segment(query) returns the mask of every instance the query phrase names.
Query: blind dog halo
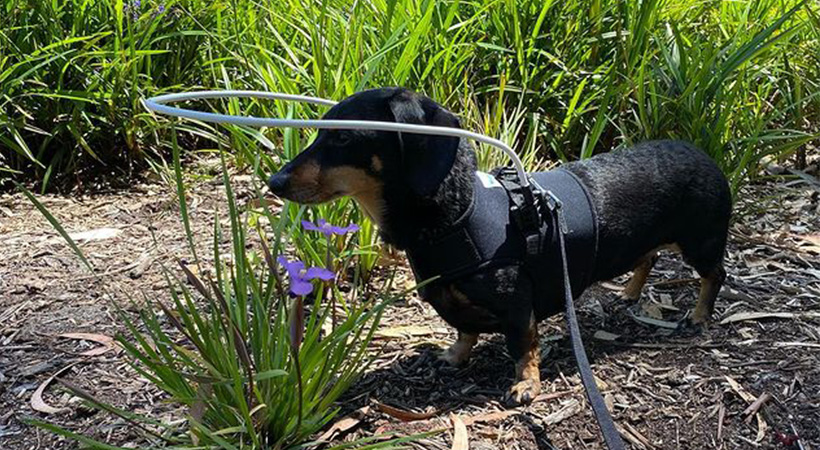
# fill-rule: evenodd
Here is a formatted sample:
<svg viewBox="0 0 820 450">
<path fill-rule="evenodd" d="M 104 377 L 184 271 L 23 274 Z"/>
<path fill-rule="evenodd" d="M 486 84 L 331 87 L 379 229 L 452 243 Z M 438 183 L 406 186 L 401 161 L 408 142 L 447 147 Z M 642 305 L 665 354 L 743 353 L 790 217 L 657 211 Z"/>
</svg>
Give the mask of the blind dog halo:
<svg viewBox="0 0 820 450">
<path fill-rule="evenodd" d="M 520 159 L 514 151 L 502 141 L 480 134 L 457 128 L 378 121 L 351 120 L 291 119 L 231 115 L 198 111 L 172 106 L 167 104 L 184 101 L 223 98 L 253 98 L 290 101 L 308 103 L 325 106 L 333 106 L 338 103 L 328 99 L 299 95 L 261 91 L 223 90 L 225 91 L 199 91 L 161 95 L 144 100 L 144 105 L 151 111 L 162 114 L 213 123 L 223 123 L 253 127 L 336 129 L 352 129 L 401 132 L 418 134 L 437 135 L 469 139 L 486 144 L 501 150 L 510 158 L 517 173 L 520 182 L 525 188 L 531 183 Z"/>
</svg>

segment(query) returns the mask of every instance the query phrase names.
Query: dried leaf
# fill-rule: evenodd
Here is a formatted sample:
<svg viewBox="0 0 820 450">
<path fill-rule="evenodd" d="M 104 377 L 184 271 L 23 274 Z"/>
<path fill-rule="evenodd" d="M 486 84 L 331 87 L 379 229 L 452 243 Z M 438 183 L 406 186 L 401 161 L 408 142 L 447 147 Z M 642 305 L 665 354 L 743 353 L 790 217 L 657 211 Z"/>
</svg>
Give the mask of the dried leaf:
<svg viewBox="0 0 820 450">
<path fill-rule="evenodd" d="M 345 433 L 353 429 L 360 424 L 362 420 L 366 417 L 370 410 L 368 405 L 357 410 L 334 423 L 329 429 L 318 438 L 318 441 L 328 442 L 336 436 L 336 435 Z"/>
<path fill-rule="evenodd" d="M 197 389 L 196 398 L 189 410 L 190 421 L 197 423 L 201 423 L 206 411 L 208 397 L 209 398 L 213 391 L 211 383 L 200 383 Z M 191 428 L 191 438 L 194 445 L 198 445 L 199 441 L 199 436 L 193 432 L 193 428 Z"/>
<path fill-rule="evenodd" d="M 86 333 L 64 333 L 57 336 L 64 338 L 91 341 L 102 344 L 102 347 L 98 347 L 81 353 L 82 356 L 96 356 L 101 355 L 117 348 L 113 338 L 112 337 L 100 334 Z"/>
<path fill-rule="evenodd" d="M 191 406 L 189 412 L 191 418 L 200 423 L 204 416 L 206 409 L 206 403 L 212 392 L 212 385 L 209 383 L 202 383 L 197 387 L 196 400 Z"/>
<path fill-rule="evenodd" d="M 179 265 L 185 273 L 188 281 L 198 292 L 206 298 L 211 299 L 210 294 L 204 283 L 202 281 L 197 274 L 198 273 L 198 269 L 195 264 L 190 266 L 179 260 Z"/>
<path fill-rule="evenodd" d="M 792 235 L 796 238 L 802 242 L 798 245 L 800 249 L 809 252 L 820 254 L 820 234 L 811 234 L 809 235 Z"/>
<path fill-rule="evenodd" d="M 303 301 L 301 296 L 298 296 L 294 299 L 291 311 L 290 330 L 291 347 L 293 351 L 298 353 L 304 334 L 304 321 L 305 319 Z"/>
<path fill-rule="evenodd" d="M 384 413 L 402 421 L 405 422 L 428 419 L 438 414 L 438 411 L 434 411 L 426 413 L 421 413 L 405 410 L 388 405 L 378 402 L 374 402 L 378 409 Z"/>
<path fill-rule="evenodd" d="M 451 450 L 469 450 L 469 443 L 467 430 L 465 425 L 459 417 L 451 414 L 451 419 L 453 426 L 453 441 L 452 445 Z"/>
<path fill-rule="evenodd" d="M 600 340 L 607 341 L 614 341 L 620 338 L 621 336 L 617 334 L 612 333 L 602 330 L 597 330 L 593 336 L 593 338 Z"/>
<path fill-rule="evenodd" d="M 639 322 L 663 328 L 672 329 L 677 329 L 678 325 L 677 323 L 661 320 L 634 314 L 632 314 L 633 319 Z"/>
<path fill-rule="evenodd" d="M 54 414 L 66 411 L 69 408 L 55 408 L 45 403 L 42 397 L 43 393 L 50 383 L 58 376 L 78 363 L 74 362 L 64 367 L 51 376 L 38 386 L 38 387 L 32 395 L 30 402 L 31 409 L 46 414 Z"/>
<path fill-rule="evenodd" d="M 787 312 L 741 312 L 732 315 L 724 319 L 720 323 L 721 325 L 736 322 L 774 318 L 786 319 L 809 318 L 820 318 L 820 313 L 814 312 L 795 313 Z"/>
<path fill-rule="evenodd" d="M 387 338 L 406 338 L 414 336 L 422 336 L 435 334 L 439 331 L 428 326 L 409 325 L 404 326 L 400 326 L 384 328 L 377 330 L 375 334 L 376 337 Z"/>
<path fill-rule="evenodd" d="M 663 314 L 660 308 L 656 304 L 652 303 L 644 302 L 641 306 L 642 311 L 646 313 L 647 316 L 653 319 L 659 320 L 663 320 Z"/>
</svg>

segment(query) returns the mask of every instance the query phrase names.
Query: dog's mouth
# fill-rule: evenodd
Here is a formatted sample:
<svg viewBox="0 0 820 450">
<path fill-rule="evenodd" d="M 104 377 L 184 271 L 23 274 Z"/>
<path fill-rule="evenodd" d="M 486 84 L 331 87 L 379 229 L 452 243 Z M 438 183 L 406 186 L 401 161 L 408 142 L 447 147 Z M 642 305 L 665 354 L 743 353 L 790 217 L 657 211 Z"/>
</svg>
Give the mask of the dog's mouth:
<svg viewBox="0 0 820 450">
<path fill-rule="evenodd" d="M 331 191 L 329 192 L 318 185 L 306 185 L 304 186 L 294 186 L 280 196 L 288 200 L 301 204 L 319 204 L 327 202 L 343 196 L 345 194 L 341 190 Z"/>
</svg>

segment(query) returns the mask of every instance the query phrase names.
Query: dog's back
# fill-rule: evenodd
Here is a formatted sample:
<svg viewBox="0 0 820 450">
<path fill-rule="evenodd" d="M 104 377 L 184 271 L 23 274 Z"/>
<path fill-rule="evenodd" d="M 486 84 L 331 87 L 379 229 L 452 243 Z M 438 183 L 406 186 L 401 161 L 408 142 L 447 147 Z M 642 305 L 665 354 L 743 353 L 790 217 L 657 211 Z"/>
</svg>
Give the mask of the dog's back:
<svg viewBox="0 0 820 450">
<path fill-rule="evenodd" d="M 731 193 L 725 176 L 707 155 L 689 143 L 678 141 L 652 141 L 639 144 L 631 148 L 603 154 L 586 160 L 570 163 L 563 166 L 581 178 L 589 190 L 597 210 L 600 238 L 598 258 L 606 263 L 599 266 L 595 276 L 600 280 L 608 279 L 630 270 L 642 256 L 664 245 L 676 245 L 680 247 L 686 260 L 698 270 L 708 271 L 721 262 L 731 211 Z"/>
</svg>

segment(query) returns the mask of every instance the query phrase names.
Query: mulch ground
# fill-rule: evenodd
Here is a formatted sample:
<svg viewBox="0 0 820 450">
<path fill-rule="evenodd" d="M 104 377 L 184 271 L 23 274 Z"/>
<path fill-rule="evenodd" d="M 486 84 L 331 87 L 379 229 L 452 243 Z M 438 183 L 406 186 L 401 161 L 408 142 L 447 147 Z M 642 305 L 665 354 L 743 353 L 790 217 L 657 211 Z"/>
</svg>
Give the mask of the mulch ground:
<svg viewBox="0 0 820 450">
<path fill-rule="evenodd" d="M 616 296 L 627 277 L 593 287 L 577 302 L 586 345 L 602 390 L 630 449 L 820 449 L 820 184 L 811 176 L 766 181 L 744 188 L 736 207 L 726 264 L 729 276 L 719 299 L 713 325 L 696 336 L 679 336 L 668 328 L 692 307 L 698 291 L 694 272 L 675 255 L 664 254 L 650 277 L 640 305 L 627 303 Z M 162 183 L 145 183 L 126 190 L 68 197 L 44 196 L 43 202 L 76 238 L 105 281 L 95 281 L 41 215 L 21 195 L 0 195 L 0 449 L 76 449 L 76 444 L 24 423 L 26 417 L 43 419 L 118 445 L 137 446 L 140 438 L 128 423 L 88 408 L 54 382 L 41 393 L 50 413 L 35 412 L 31 402 L 38 387 L 55 374 L 122 408 L 170 422 L 184 420 L 179 410 L 130 368 L 118 349 L 69 333 L 93 333 L 98 340 L 122 330 L 111 301 L 128 309 L 144 295 L 162 299 L 167 295 L 159 263 L 171 266 L 188 252 L 172 189 Z M 382 349 L 368 374 L 347 393 L 333 438 L 341 441 L 388 431 L 400 434 L 444 430 L 413 445 L 418 448 L 451 449 L 455 424 L 465 424 L 470 449 L 603 449 L 603 444 L 579 383 L 561 315 L 540 324 L 542 394 L 530 407 L 508 408 L 501 401 L 513 378 L 513 366 L 499 336 L 482 337 L 469 364 L 461 368 L 444 367 L 435 357 L 456 336 L 428 305 L 411 296 L 389 309 L 372 347 Z M 192 186 L 190 200 L 194 229 L 209 236 L 214 214 L 224 210 L 224 188 L 216 181 L 200 181 Z M 240 199 L 249 200 L 248 177 L 238 177 Z"/>
</svg>

